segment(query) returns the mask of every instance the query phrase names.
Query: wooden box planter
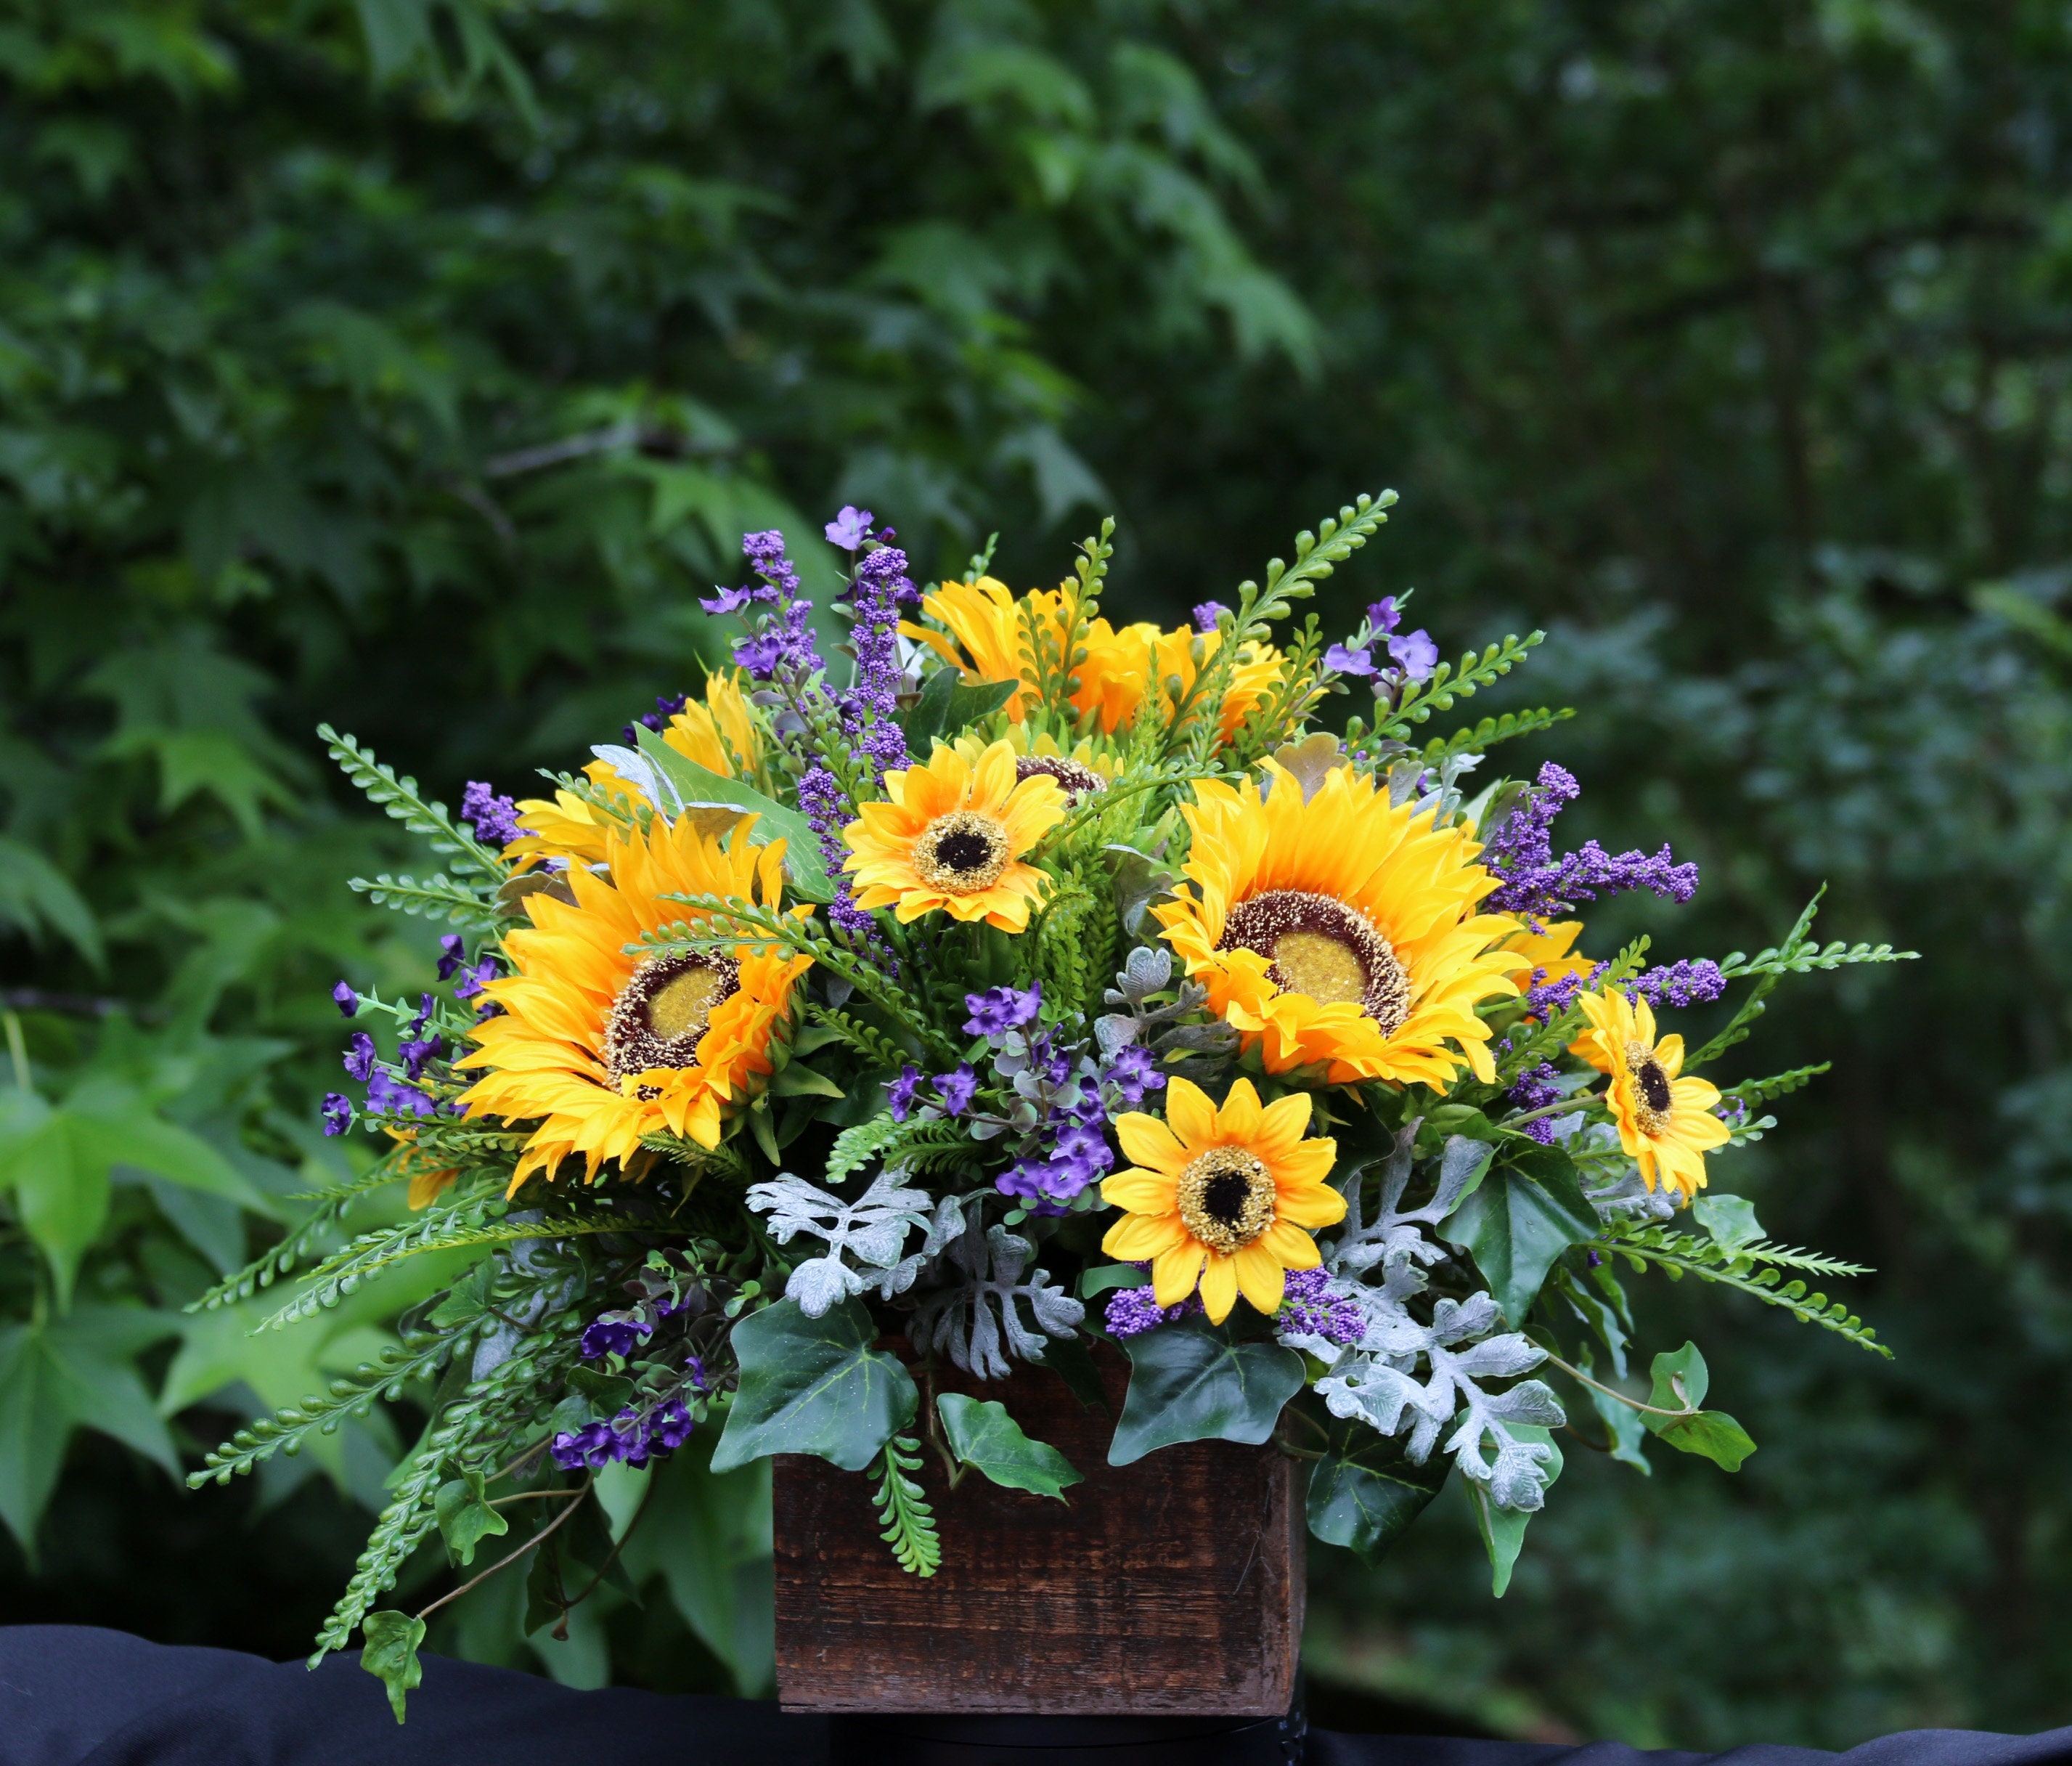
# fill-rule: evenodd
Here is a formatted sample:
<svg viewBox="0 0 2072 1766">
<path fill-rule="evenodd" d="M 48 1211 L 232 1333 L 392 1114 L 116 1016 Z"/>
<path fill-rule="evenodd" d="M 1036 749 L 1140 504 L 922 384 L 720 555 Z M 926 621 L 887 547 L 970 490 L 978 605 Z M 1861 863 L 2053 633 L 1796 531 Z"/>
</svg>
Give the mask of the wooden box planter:
<svg viewBox="0 0 2072 1766">
<path fill-rule="evenodd" d="M 1054 1373 L 1031 1369 L 989 1388 L 951 1371 L 942 1388 L 1001 1399 L 1026 1434 L 1059 1447 L 1084 1476 L 1064 1503 L 998 1487 L 970 1472 L 953 1492 L 932 1450 L 919 1473 L 939 1525 L 943 1564 L 929 1579 L 902 1572 L 882 1539 L 868 1480 L 812 1458 L 785 1455 L 775 1462 L 776 1675 L 783 1708 L 791 1710 L 1279 1717 L 1293 1698 L 1305 1602 L 1301 1468 L 1273 1447 L 1207 1441 L 1164 1448 L 1126 1468 L 1107 1464 L 1114 1415 L 1081 1404 Z M 1104 1344 L 1095 1351 L 1115 1414 L 1120 1412 L 1128 1364 Z"/>
</svg>

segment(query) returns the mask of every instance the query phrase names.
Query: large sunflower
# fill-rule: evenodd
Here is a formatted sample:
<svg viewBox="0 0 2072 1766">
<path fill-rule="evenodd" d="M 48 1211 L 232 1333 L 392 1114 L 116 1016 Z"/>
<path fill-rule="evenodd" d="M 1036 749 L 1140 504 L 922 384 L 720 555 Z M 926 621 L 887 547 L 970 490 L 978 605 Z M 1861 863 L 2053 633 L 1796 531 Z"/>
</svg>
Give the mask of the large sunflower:
<svg viewBox="0 0 2072 1766">
<path fill-rule="evenodd" d="M 1058 779 L 1044 772 L 1018 780 L 1015 753 L 1008 742 L 1000 740 L 970 760 L 954 746 L 938 743 L 927 764 L 886 774 L 886 801 L 864 803 L 842 835 L 852 850 L 845 868 L 856 877 L 856 901 L 864 908 L 893 908 L 903 924 L 940 908 L 962 922 L 981 920 L 1010 933 L 1025 930 L 1032 904 L 1041 899 L 1049 880 L 1022 858 L 1065 814 L 1065 795 Z"/>
<path fill-rule="evenodd" d="M 461 1100 L 472 1114 L 537 1123 L 513 1174 L 513 1190 L 536 1168 L 553 1175 L 564 1159 L 579 1154 L 593 1182 L 605 1163 L 631 1159 L 645 1135 L 667 1131 L 711 1147 L 719 1142 L 723 1107 L 743 1097 L 754 1078 L 773 1070 L 767 1048 L 788 1011 L 793 982 L 809 961 L 738 946 L 732 954 L 629 954 L 643 932 L 701 916 L 672 895 L 713 895 L 775 908 L 780 897 L 783 842 L 752 846 L 745 817 L 727 839 L 701 834 L 689 817 L 672 825 L 657 815 L 646 835 L 615 834 L 606 847 L 610 879 L 578 865 L 568 872 L 574 905 L 541 892 L 525 899 L 535 926 L 508 934 L 504 944 L 517 973 L 487 985 L 485 994 L 503 1010 L 474 1031 L 479 1047 L 455 1064 L 486 1071 Z"/>
<path fill-rule="evenodd" d="M 1174 1305 L 1197 1288 L 1210 1320 L 1221 1323 L 1240 1291 L 1257 1311 L 1271 1316 L 1281 1302 L 1285 1270 L 1314 1268 L 1321 1259 L 1310 1232 L 1343 1218 L 1345 1199 L 1326 1182 L 1337 1155 L 1334 1140 L 1302 1138 L 1311 1114 L 1311 1097 L 1296 1092 L 1264 1108 L 1251 1081 L 1239 1079 L 1219 1109 L 1199 1088 L 1177 1076 L 1167 1086 L 1165 1120 L 1144 1113 L 1125 1114 L 1116 1120 L 1117 1135 L 1135 1167 L 1104 1181 L 1103 1200 L 1127 1212 L 1104 1237 L 1104 1253 L 1119 1258 L 1151 1262 L 1154 1297 L 1160 1307 Z"/>
<path fill-rule="evenodd" d="M 1194 887 L 1153 910 L 1190 974 L 1208 988 L 1211 1005 L 1260 1051 L 1269 1072 L 1322 1064 L 1330 1084 L 1371 1079 L 1445 1087 L 1464 1060 L 1484 1082 L 1494 1078 L 1478 1002 L 1518 994 L 1511 976 L 1526 959 L 1490 946 L 1517 928 L 1515 920 L 1474 912 L 1498 881 L 1473 861 L 1479 849 L 1460 828 L 1439 829 L 1408 804 L 1394 807 L 1371 776 L 1334 766 L 1305 801 L 1302 781 L 1271 760 L 1268 785 L 1201 781 L 1185 814 L 1194 832 L 1185 874 Z"/>
<path fill-rule="evenodd" d="M 1004 584 L 987 577 L 972 583 L 947 582 L 923 599 L 923 609 L 944 630 L 906 621 L 902 633 L 935 649 L 970 681 L 1021 682 L 1005 707 L 1011 722 L 1021 723 L 1036 696 L 1030 633 L 1054 647 L 1061 646 L 1075 611 L 1075 590 L 1035 591 L 1018 600 Z M 1205 664 L 1222 641 L 1215 629 L 1198 635 L 1189 626 L 1166 630 L 1148 621 L 1115 628 L 1105 618 L 1096 617 L 1082 636 L 1084 658 L 1072 671 L 1079 683 L 1069 702 L 1075 713 L 1095 715 L 1101 733 L 1110 735 L 1134 718 L 1146 702 L 1162 703 L 1167 681 L 1178 678 L 1184 695 L 1198 677 L 1194 648 L 1198 641 Z M 1272 646 L 1255 646 L 1242 653 L 1219 707 L 1219 734 L 1227 739 L 1274 687 L 1288 664 Z"/>
<path fill-rule="evenodd" d="M 1607 1101 L 1625 1152 L 1634 1159 L 1651 1192 L 1661 1183 L 1675 1187 L 1688 1204 L 1706 1184 L 1704 1155 L 1731 1138 L 1728 1126 L 1712 1113 L 1721 1095 L 1708 1081 L 1679 1075 L 1685 1050 L 1679 1034 L 1656 1039 L 1653 1010 L 1645 1000 L 1631 1002 L 1617 989 L 1605 994 L 1584 994 L 1579 1001 L 1592 1026 L 1573 1046 L 1573 1052 L 1610 1077 Z"/>
</svg>

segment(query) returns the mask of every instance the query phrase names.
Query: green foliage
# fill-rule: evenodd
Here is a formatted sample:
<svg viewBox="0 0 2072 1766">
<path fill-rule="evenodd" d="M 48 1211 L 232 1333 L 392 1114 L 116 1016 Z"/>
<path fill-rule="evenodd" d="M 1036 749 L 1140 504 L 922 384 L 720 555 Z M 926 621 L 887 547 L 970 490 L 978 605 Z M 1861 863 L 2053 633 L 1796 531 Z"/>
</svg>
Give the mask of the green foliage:
<svg viewBox="0 0 2072 1766">
<path fill-rule="evenodd" d="M 1440 1226 L 1441 1235 L 1468 1251 L 1511 1327 L 1521 1326 L 1550 1269 L 1567 1247 L 1593 1241 L 1601 1229 L 1597 1216 L 1583 1196 L 1574 1166 L 1566 1155 L 1554 1148 L 1523 1144 L 1516 1152 L 1507 1148 L 1501 1161 L 1482 1178 Z"/>
<path fill-rule="evenodd" d="M 974 1399 L 960 1393 L 944 1393 L 936 1399 L 936 1412 L 951 1452 L 962 1465 L 976 1469 L 995 1484 L 1063 1500 L 1064 1489 L 1084 1480 L 1059 1449 L 1027 1437 L 999 1401 Z"/>
<path fill-rule="evenodd" d="M 1331 1418 L 1325 1424 L 1326 1446 L 1309 1468 L 1306 1513 L 1310 1532 L 1326 1543 L 1347 1547 L 1370 1563 L 1382 1555 L 1429 1505 L 1452 1470 L 1452 1459 L 1442 1454 L 1429 1456 L 1423 1466 L 1408 1461 L 1400 1438 L 1384 1436 L 1359 1422 Z"/>
<path fill-rule="evenodd" d="M 886 1526 L 881 1536 L 890 1546 L 902 1570 L 924 1579 L 934 1575 L 940 1563 L 940 1547 L 931 1511 L 919 1483 L 907 1474 L 918 1469 L 923 1459 L 919 1443 L 903 1435 L 888 1439 L 871 1472 L 877 1489 L 873 1500 Z"/>
<path fill-rule="evenodd" d="M 794 1302 L 784 1299 L 736 1323 L 731 1340 L 741 1368 L 740 1383 L 712 1462 L 714 1472 L 729 1472 L 764 1455 L 786 1451 L 814 1455 L 848 1471 L 861 1471 L 877 1460 L 886 1443 L 913 1419 L 919 1398 L 911 1378 L 896 1357 L 873 1348 L 877 1332 L 866 1308 L 854 1301 L 844 1302 L 817 1319 L 808 1317 Z"/>
<path fill-rule="evenodd" d="M 1830 1302 L 1825 1294 L 1810 1291 L 1803 1278 L 1785 1279 L 1782 1271 L 1794 1268 L 1827 1278 L 1865 1274 L 1862 1267 L 1799 1250 L 1758 1243 L 1729 1245 L 1714 1238 L 1700 1239 L 1657 1225 L 1628 1223 L 1608 1227 L 1605 1235 L 1618 1253 L 1626 1258 L 1636 1271 L 1659 1267 L 1674 1280 L 1688 1274 L 1704 1282 L 1726 1285 L 1786 1311 L 1803 1323 L 1812 1323 L 1889 1360 L 1892 1352 L 1842 1302 Z"/>
<path fill-rule="evenodd" d="M 407 1693 L 421 1683 L 421 1666 L 417 1653 L 426 1632 L 425 1621 L 397 1611 L 387 1610 L 368 1613 L 365 1621 L 365 1643 L 360 1656 L 360 1666 L 382 1682 L 398 1724 L 405 1723 Z"/>
<path fill-rule="evenodd" d="M 1709 1373 L 1696 1345 L 1687 1341 L 1679 1351 L 1657 1354 L 1651 1365 L 1652 1387 L 1649 1401 L 1651 1410 L 1640 1414 L 1650 1432 L 1680 1451 L 1707 1458 L 1728 1472 L 1736 1472 L 1756 1448 L 1756 1443 L 1730 1415 L 1700 1408 L 1709 1387 Z"/>
<path fill-rule="evenodd" d="M 1184 1319 L 1126 1340 L 1123 1346 L 1132 1364 L 1132 1376 L 1108 1456 L 1111 1465 L 1128 1465 L 1157 1448 L 1186 1441 L 1220 1439 L 1257 1444 L 1272 1437 L 1283 1407 L 1304 1382 L 1301 1356 L 1269 1340 L 1239 1340 L 1231 1326 L 1212 1327 L 1198 1319 Z"/>
<path fill-rule="evenodd" d="M 1491 1594 L 1501 1599 L 1508 1590 L 1532 1511 L 1498 1506 L 1491 1501 L 1482 1484 L 1464 1479 L 1477 1527 L 1491 1566 Z M 1511 1431 L 1519 1440 L 1548 1447 L 1552 1454 L 1546 1466 L 1545 1483 L 1550 1487 L 1564 1469 L 1564 1458 L 1547 1429 L 1515 1423 Z"/>
</svg>

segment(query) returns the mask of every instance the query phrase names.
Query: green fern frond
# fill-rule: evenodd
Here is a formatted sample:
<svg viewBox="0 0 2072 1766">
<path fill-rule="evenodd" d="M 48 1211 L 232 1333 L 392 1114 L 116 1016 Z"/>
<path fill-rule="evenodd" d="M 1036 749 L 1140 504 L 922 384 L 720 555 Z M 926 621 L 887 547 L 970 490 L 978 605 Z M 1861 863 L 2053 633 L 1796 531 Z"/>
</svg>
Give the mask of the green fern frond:
<svg viewBox="0 0 2072 1766">
<path fill-rule="evenodd" d="M 356 1202 L 409 1176 L 409 1149 L 399 1147 L 363 1176 L 296 1199 L 311 1200 L 317 1204 L 310 1214 L 259 1257 L 226 1277 L 183 1309 L 189 1313 L 211 1311 L 246 1299 L 291 1271 L 302 1258 L 313 1253 L 321 1241 Z"/>
<path fill-rule="evenodd" d="M 407 875 L 398 876 L 383 872 L 373 879 L 350 879 L 348 887 L 367 896 L 376 905 L 384 906 L 413 916 L 439 919 L 485 929 L 496 925 L 504 916 L 495 899 L 440 874 L 421 882 Z"/>
<path fill-rule="evenodd" d="M 1783 1270 L 1800 1270 L 1827 1278 L 1856 1276 L 1869 1273 L 1865 1268 L 1798 1249 L 1761 1243 L 1729 1249 L 1718 1242 L 1671 1231 L 1658 1225 L 1641 1225 L 1629 1222 L 1609 1225 L 1605 1233 L 1613 1253 L 1625 1256 L 1637 1271 L 1655 1266 L 1676 1280 L 1686 1274 L 1733 1287 L 1770 1305 L 1780 1307 L 1805 1323 L 1816 1324 L 1889 1360 L 1892 1351 L 1876 1340 L 1875 1332 L 1840 1302 L 1831 1303 L 1823 1293 L 1810 1291 L 1803 1279 L 1783 1280 Z"/>
<path fill-rule="evenodd" d="M 870 1476 L 878 1486 L 873 1500 L 886 1527 L 881 1536 L 890 1546 L 902 1570 L 923 1578 L 933 1576 L 940 1563 L 940 1546 L 932 1513 L 919 1484 L 906 1476 L 921 1464 L 920 1443 L 902 1435 L 888 1442 Z"/>
<path fill-rule="evenodd" d="M 1478 723 L 1429 742 L 1423 751 L 1423 764 L 1428 769 L 1437 770 L 1457 755 L 1482 752 L 1500 743 L 1544 731 L 1576 715 L 1573 708 L 1544 709 L 1508 713 L 1482 719 Z"/>
<path fill-rule="evenodd" d="M 329 755 L 369 800 L 412 831 L 426 838 L 434 850 L 451 856 L 456 870 L 501 879 L 508 871 L 500 857 L 456 822 L 445 805 L 420 793 L 414 778 L 398 775 L 350 735 L 341 735 L 327 723 L 319 726 L 318 734 L 327 743 Z"/>
<path fill-rule="evenodd" d="M 1391 714 L 1377 718 L 1370 741 L 1402 740 L 1414 727 L 1429 720 L 1435 713 L 1450 710 L 1456 700 L 1470 696 L 1507 674 L 1544 639 L 1544 632 L 1536 631 L 1522 639 L 1513 635 L 1486 647 L 1478 657 L 1473 651 L 1465 653 L 1457 665 L 1441 662 L 1429 679 L 1407 685 L 1403 700 Z"/>
<path fill-rule="evenodd" d="M 1776 1098 L 1801 1089 L 1814 1078 L 1829 1072 L 1832 1063 L 1826 1062 L 1800 1068 L 1763 1079 L 1748 1081 L 1725 1089 L 1722 1094 L 1723 1101 L 1737 1101 L 1751 1110 Z"/>
<path fill-rule="evenodd" d="M 889 1036 L 848 1012 L 808 1002 L 806 1015 L 809 1023 L 832 1031 L 837 1039 L 876 1067 L 897 1067 L 906 1059 L 906 1052 Z"/>
</svg>

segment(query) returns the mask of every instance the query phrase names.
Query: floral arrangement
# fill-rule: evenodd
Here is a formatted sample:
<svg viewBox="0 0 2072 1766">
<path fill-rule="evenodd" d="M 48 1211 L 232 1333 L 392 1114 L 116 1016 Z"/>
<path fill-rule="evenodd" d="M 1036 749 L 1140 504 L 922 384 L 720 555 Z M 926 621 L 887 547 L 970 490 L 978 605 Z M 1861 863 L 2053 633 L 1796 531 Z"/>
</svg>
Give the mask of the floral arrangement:
<svg viewBox="0 0 2072 1766">
<path fill-rule="evenodd" d="M 453 814 L 347 737 L 323 732 L 352 780 L 442 856 L 438 874 L 356 881 L 376 902 L 446 922 L 437 989 L 409 1002 L 339 984 L 358 1095 L 325 1100 L 327 1130 L 380 1136 L 383 1156 L 203 1304 L 224 1304 L 302 1270 L 276 1326 L 312 1315 L 410 1257 L 467 1247 L 475 1259 L 449 1290 L 409 1311 L 383 1357 L 226 1442 L 195 1477 L 224 1480 L 419 1382 L 430 1415 L 317 1653 L 365 1631 L 364 1659 L 402 1711 L 426 1620 L 377 1605 L 434 1533 L 458 1563 L 519 1529 L 477 1579 L 554 1540 L 605 1575 L 615 1551 L 590 1497 L 602 1468 L 648 1465 L 711 1430 L 715 1471 L 795 1452 L 868 1476 L 897 1562 L 924 1576 L 940 1561 L 921 1463 L 1058 1497 L 1082 1474 L 1011 1415 L 1018 1365 L 1098 1393 L 1097 1345 L 1117 1345 L 1131 1365 L 1110 1460 L 1209 1435 L 1281 1447 L 1309 1463 L 1308 1518 L 1321 1538 L 1375 1554 L 1458 1472 L 1480 1518 L 1498 1591 L 1563 1463 L 1556 1430 L 1642 1466 L 1647 1436 L 1734 1470 L 1754 1443 L 1708 1396 L 1696 1347 L 1655 1355 L 1646 1397 L 1632 1392 L 1627 1280 L 1653 1271 L 1724 1285 L 1883 1352 L 1868 1327 L 1807 1282 L 1860 1270 L 1765 1240 L 1747 1201 L 1708 1189 L 1711 1161 L 1774 1126 L 1762 1108 L 1821 1068 L 1718 1088 L 1697 1073 L 1743 1040 L 1781 976 L 1904 954 L 1812 941 L 1812 907 L 1774 949 L 1649 966 L 1646 939 L 1591 957 L 1575 908 L 1625 889 L 1688 900 L 1697 871 L 1661 852 L 1555 851 L 1552 824 L 1577 785 L 1559 766 L 1467 789 L 1491 747 L 1556 724 L 1555 711 L 1511 712 L 1420 741 L 1427 724 L 1515 668 L 1540 633 L 1446 662 L 1392 596 L 1336 644 L 1293 608 L 1380 527 L 1393 495 L 1360 498 L 1187 626 L 1113 625 L 1100 612 L 1111 523 L 1057 590 L 1016 595 L 988 574 L 991 551 L 924 593 L 892 533 L 849 508 L 825 531 L 845 557 L 849 666 L 830 666 L 779 533 L 744 537 L 753 580 L 703 603 L 745 627 L 700 697 L 665 700 L 543 797 L 516 801 L 475 783 Z M 340 1244 L 339 1223 L 363 1196 L 407 1183 L 411 1217 Z M 1713 1002 L 1747 989 L 1720 1031 L 1692 1051 L 1655 1014 Z M 945 1364 L 1001 1387 L 998 1401 L 936 1390 Z M 1336 735 L 1313 728 L 1336 695 L 1372 695 Z"/>
</svg>

